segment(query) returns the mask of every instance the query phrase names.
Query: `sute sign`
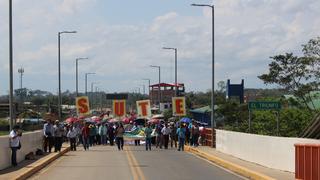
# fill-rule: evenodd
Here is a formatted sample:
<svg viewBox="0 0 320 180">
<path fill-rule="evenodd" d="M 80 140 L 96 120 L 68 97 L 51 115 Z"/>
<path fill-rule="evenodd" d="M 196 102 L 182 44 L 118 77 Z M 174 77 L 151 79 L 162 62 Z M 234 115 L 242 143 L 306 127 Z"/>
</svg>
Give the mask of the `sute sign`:
<svg viewBox="0 0 320 180">
<path fill-rule="evenodd" d="M 126 115 L 126 100 L 113 100 L 113 114 L 118 117 L 122 117 Z"/>
<path fill-rule="evenodd" d="M 151 117 L 151 109 L 150 100 L 140 100 L 142 101 L 137 101 L 136 103 L 137 107 L 138 117 L 147 118 L 147 117 Z"/>
<path fill-rule="evenodd" d="M 82 97 L 77 97 L 76 100 L 76 107 L 78 116 L 84 116 L 90 114 L 89 100 L 87 96 L 80 96 Z"/>
<path fill-rule="evenodd" d="M 176 116 L 185 116 L 186 114 L 186 108 L 185 101 L 185 97 L 173 97 L 172 100 L 172 107 L 173 115 Z"/>
</svg>

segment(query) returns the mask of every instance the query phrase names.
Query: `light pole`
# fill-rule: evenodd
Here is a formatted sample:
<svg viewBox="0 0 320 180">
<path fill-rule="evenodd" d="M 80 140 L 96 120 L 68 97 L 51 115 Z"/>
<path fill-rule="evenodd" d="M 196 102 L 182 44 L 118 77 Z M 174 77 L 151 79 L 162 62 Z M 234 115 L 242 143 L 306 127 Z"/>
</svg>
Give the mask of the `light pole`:
<svg viewBox="0 0 320 180">
<path fill-rule="evenodd" d="M 20 74 L 20 95 L 19 93 L 20 97 L 20 103 L 21 109 L 19 110 L 23 110 L 22 104 L 23 106 L 23 99 L 22 90 L 23 84 L 22 86 L 23 78 L 24 70 L 22 67 L 18 69 L 18 73 Z"/>
<path fill-rule="evenodd" d="M 9 78 L 9 105 L 10 113 L 9 111 L 10 117 L 10 130 L 12 130 L 14 125 L 14 121 L 15 117 L 14 118 L 13 94 L 13 38 L 12 13 L 12 0 L 9 0 Z"/>
<path fill-rule="evenodd" d="M 211 106 L 212 110 L 211 117 L 212 135 L 212 138 L 214 138 L 214 128 L 216 127 L 216 123 L 214 115 L 215 113 L 214 107 L 215 103 L 214 92 L 214 76 L 215 78 L 214 63 L 215 56 L 214 47 L 215 49 L 214 42 L 214 5 L 200 4 L 191 4 L 191 6 L 197 6 L 206 7 L 210 7 L 212 10 L 212 87 L 211 102 Z M 213 142 L 212 145 L 213 146 L 214 146 Z"/>
<path fill-rule="evenodd" d="M 59 89 L 58 106 L 59 119 L 61 122 L 61 105 L 62 101 L 61 96 L 61 61 L 60 44 L 61 34 L 74 33 L 78 33 L 75 31 L 61 31 L 63 32 L 58 32 L 58 83 Z"/>
<path fill-rule="evenodd" d="M 88 72 L 90 73 L 85 73 L 85 94 L 87 97 L 87 76 L 91 74 L 92 75 L 97 73 Z"/>
<path fill-rule="evenodd" d="M 76 58 L 76 96 L 78 97 L 79 96 L 78 89 L 78 61 L 81 60 L 85 60 L 89 58 L 84 57 L 86 58 Z"/>
<path fill-rule="evenodd" d="M 148 81 L 148 94 L 151 102 L 152 102 L 152 98 L 151 100 L 152 96 L 150 94 L 150 81 L 152 80 L 148 79 L 141 79 L 144 80 Z"/>
<path fill-rule="evenodd" d="M 177 98 L 178 94 L 178 89 L 177 74 L 177 48 L 173 48 L 163 47 L 163 49 L 170 50 L 174 50 L 175 54 L 175 95 Z"/>
<path fill-rule="evenodd" d="M 160 106 L 161 98 L 161 94 L 160 90 L 161 90 L 160 86 L 161 80 L 161 67 L 159 66 L 150 65 L 150 67 L 157 68 L 158 68 L 159 73 L 159 77 L 158 92 L 158 96 L 159 108 Z"/>
</svg>

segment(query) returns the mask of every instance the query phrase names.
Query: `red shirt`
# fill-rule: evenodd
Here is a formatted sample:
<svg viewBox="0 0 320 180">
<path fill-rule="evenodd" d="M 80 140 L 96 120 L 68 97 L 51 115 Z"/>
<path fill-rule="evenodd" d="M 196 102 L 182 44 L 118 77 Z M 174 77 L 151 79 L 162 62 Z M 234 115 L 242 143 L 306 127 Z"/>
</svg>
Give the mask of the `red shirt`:
<svg viewBox="0 0 320 180">
<path fill-rule="evenodd" d="M 88 137 L 89 135 L 89 128 L 86 126 L 84 126 L 81 131 L 82 132 L 82 136 Z"/>
</svg>

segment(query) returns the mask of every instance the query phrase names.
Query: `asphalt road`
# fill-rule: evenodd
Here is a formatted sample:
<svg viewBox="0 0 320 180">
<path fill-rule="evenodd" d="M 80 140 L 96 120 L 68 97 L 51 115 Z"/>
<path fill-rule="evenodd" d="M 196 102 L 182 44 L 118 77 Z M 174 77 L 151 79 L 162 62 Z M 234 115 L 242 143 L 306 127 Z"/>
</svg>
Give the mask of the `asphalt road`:
<svg viewBox="0 0 320 180">
<path fill-rule="evenodd" d="M 116 147 L 104 146 L 96 146 L 87 151 L 83 151 L 83 148 L 78 148 L 78 151 L 74 152 L 69 152 L 29 179 L 57 180 L 66 179 L 87 180 L 85 179 L 103 180 L 107 179 L 124 180 L 136 179 L 159 180 L 203 180 L 215 180 L 235 180 L 242 179 L 241 177 L 227 171 L 203 159 L 201 159 L 187 152 L 180 152 L 175 149 L 170 149 L 166 150 L 153 148 L 153 151 L 145 151 L 144 146 L 125 146 L 125 151 L 118 151 Z"/>
</svg>

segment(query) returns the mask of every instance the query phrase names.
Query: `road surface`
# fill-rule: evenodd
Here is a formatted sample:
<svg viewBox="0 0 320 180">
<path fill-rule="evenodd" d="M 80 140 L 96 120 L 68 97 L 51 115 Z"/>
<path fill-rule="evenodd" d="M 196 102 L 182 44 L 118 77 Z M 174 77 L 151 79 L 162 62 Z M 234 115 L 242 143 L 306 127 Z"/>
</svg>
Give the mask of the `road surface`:
<svg viewBox="0 0 320 180">
<path fill-rule="evenodd" d="M 166 150 L 153 148 L 152 151 L 145 151 L 144 146 L 125 146 L 124 151 L 118 151 L 115 146 L 94 146 L 88 151 L 84 151 L 83 148 L 78 148 L 78 151 L 69 152 L 30 178 L 29 179 L 57 180 L 66 179 L 84 180 L 88 179 L 101 180 L 109 179 L 120 180 L 134 180 L 138 179 L 145 180 L 196 180 L 238 180 L 243 178 L 225 170 L 203 159 L 201 159 L 187 152 L 180 152 L 175 149 L 170 149 Z"/>
</svg>

